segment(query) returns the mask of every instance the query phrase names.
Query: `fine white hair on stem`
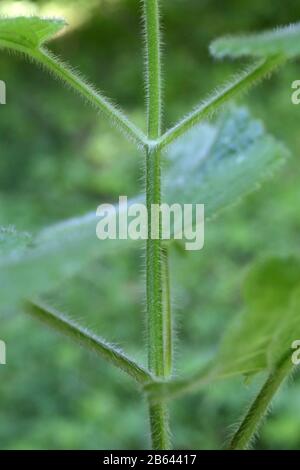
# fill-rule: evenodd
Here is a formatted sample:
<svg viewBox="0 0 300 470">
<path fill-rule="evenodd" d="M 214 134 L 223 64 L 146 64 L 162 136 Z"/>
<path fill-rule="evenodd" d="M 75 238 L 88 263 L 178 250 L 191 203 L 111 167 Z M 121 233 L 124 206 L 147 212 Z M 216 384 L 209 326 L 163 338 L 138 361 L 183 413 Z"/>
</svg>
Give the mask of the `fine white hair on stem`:
<svg viewBox="0 0 300 470">
<path fill-rule="evenodd" d="M 209 119 L 226 104 L 231 100 L 247 92 L 253 85 L 258 83 L 264 79 L 269 77 L 274 71 L 278 67 L 284 63 L 286 59 L 280 56 L 266 60 L 262 60 L 247 68 L 239 73 L 234 75 L 221 86 L 214 91 L 204 100 L 199 104 L 161 137 L 158 142 L 158 148 L 162 149 L 173 142 L 176 139 L 183 135 L 205 119 Z"/>
<path fill-rule="evenodd" d="M 31 50 L 24 47 L 13 48 L 13 46 L 9 47 L 1 46 L 13 54 L 20 54 L 26 58 L 29 62 L 34 63 L 49 73 L 56 79 L 60 80 L 70 89 L 74 91 L 97 110 L 104 114 L 113 127 L 117 128 L 126 138 L 136 144 L 137 147 L 141 149 L 145 146 L 147 139 L 141 130 L 133 124 L 120 108 L 100 92 L 83 77 L 76 69 L 67 64 L 57 57 L 51 52 L 43 47 Z"/>
<path fill-rule="evenodd" d="M 133 378 L 139 383 L 145 383 L 153 379 L 150 373 L 130 358 L 118 347 L 98 336 L 95 333 L 80 325 L 69 317 L 40 300 L 34 300 L 32 301 L 27 301 L 24 308 L 28 314 L 44 323 L 55 330 L 62 333 L 90 351 L 94 352 L 109 362 L 125 372 Z"/>
<path fill-rule="evenodd" d="M 144 77 L 147 112 L 148 136 L 151 139 L 156 139 L 161 134 L 162 106 L 161 53 L 161 45 L 160 4 L 159 0 L 143 0 L 143 12 L 142 19 L 144 42 L 145 46 L 144 61 L 145 65 L 144 72 Z"/>
</svg>

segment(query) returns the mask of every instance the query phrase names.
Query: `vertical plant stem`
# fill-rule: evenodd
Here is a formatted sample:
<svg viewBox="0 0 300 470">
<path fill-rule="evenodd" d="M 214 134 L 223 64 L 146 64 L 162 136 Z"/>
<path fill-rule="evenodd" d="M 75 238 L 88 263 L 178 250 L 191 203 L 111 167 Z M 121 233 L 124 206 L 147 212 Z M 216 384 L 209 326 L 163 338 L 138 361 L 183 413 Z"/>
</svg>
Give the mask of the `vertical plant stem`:
<svg viewBox="0 0 300 470">
<path fill-rule="evenodd" d="M 146 65 L 147 87 L 147 98 L 148 134 L 148 138 L 155 140 L 159 138 L 161 133 L 161 110 L 162 106 L 161 85 L 161 70 L 160 47 L 159 5 L 159 0 L 144 0 L 145 31 L 146 39 Z"/>
<path fill-rule="evenodd" d="M 168 415 L 168 410 L 164 404 L 156 404 L 149 403 L 149 410 L 151 431 L 152 447 L 155 450 L 168 450 L 170 447 L 169 438 Z"/>
<path fill-rule="evenodd" d="M 148 235 L 146 251 L 146 288 L 147 308 L 148 330 L 148 356 L 149 368 L 153 375 L 163 378 L 167 376 L 168 372 L 165 348 L 166 344 L 165 337 L 165 323 L 163 303 L 163 256 L 161 242 L 161 227 L 160 212 L 151 212 L 152 204 L 160 204 L 160 153 L 154 149 L 147 152 L 146 163 L 146 195 L 148 215 Z M 165 404 L 158 402 L 152 403 L 150 398 L 149 403 L 150 425 L 151 429 L 152 447 L 156 450 L 164 450 L 169 449 L 168 411 Z M 152 237 L 156 230 L 158 234 L 157 238 Z"/>
<path fill-rule="evenodd" d="M 146 288 L 148 332 L 148 354 L 149 368 L 154 375 L 162 378 L 167 376 L 165 346 L 165 325 L 163 303 L 163 289 L 162 280 L 163 260 L 161 236 L 161 215 L 159 211 L 153 212 L 152 207 L 161 205 L 161 154 L 154 143 L 148 145 L 146 153 L 146 196 L 148 216 L 148 235 L 146 251 Z M 144 11 L 146 46 L 147 105 L 147 117 L 148 139 L 155 142 L 161 136 L 161 110 L 162 106 L 161 91 L 160 33 L 159 20 L 159 0 L 144 0 Z M 153 403 L 149 400 L 149 407 L 152 445 L 155 450 L 169 449 L 168 412 L 164 403 Z"/>
<path fill-rule="evenodd" d="M 147 182 L 146 188 L 147 192 L 148 228 L 148 236 L 146 253 L 147 297 L 148 325 L 148 352 L 149 368 L 154 375 L 161 377 L 165 377 L 164 350 L 164 329 L 163 306 L 162 273 L 161 221 L 160 212 L 152 210 L 153 205 L 160 205 L 160 155 L 154 150 L 147 154 L 146 176 Z"/>
<path fill-rule="evenodd" d="M 270 374 L 268 378 L 254 401 L 253 402 L 232 439 L 229 446 L 229 450 L 243 450 L 248 448 L 260 425 L 276 392 L 282 383 L 292 370 L 293 366 L 290 351 L 289 354 L 283 357 L 282 359 Z"/>
</svg>

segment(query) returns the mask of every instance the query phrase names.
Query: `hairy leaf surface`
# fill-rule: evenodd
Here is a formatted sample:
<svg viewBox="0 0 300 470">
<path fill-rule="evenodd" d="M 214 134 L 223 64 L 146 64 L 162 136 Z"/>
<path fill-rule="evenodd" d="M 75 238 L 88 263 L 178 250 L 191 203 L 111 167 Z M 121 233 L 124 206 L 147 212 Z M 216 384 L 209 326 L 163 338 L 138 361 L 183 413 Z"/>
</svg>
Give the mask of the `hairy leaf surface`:
<svg viewBox="0 0 300 470">
<path fill-rule="evenodd" d="M 261 33 L 237 36 L 229 36 L 217 39 L 210 45 L 210 51 L 214 57 L 220 58 L 227 57 L 236 58 L 246 56 L 250 56 L 262 58 L 278 55 L 284 56 L 288 58 L 297 57 L 300 53 L 300 23 L 297 23 L 286 26 L 277 28 L 273 30 L 267 31 Z"/>
</svg>

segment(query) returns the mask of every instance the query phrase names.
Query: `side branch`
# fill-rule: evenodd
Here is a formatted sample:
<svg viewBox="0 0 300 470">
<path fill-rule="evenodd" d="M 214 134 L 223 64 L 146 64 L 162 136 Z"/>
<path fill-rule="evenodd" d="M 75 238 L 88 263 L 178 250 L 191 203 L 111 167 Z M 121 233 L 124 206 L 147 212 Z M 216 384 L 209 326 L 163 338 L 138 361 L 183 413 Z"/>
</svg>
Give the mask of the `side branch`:
<svg viewBox="0 0 300 470">
<path fill-rule="evenodd" d="M 272 58 L 261 61 L 235 77 L 231 82 L 215 92 L 212 96 L 202 103 L 193 111 L 176 124 L 173 128 L 169 129 L 159 140 L 157 144 L 158 149 L 162 149 L 180 137 L 202 121 L 203 120 L 210 117 L 222 106 L 242 93 L 246 91 L 256 83 L 269 75 L 279 66 L 283 64 L 287 59 L 281 56 L 277 56 Z"/>
<path fill-rule="evenodd" d="M 145 369 L 128 357 L 120 350 L 94 334 L 87 329 L 82 327 L 53 308 L 48 306 L 41 302 L 27 302 L 25 305 L 25 312 L 31 316 L 41 321 L 58 332 L 67 336 L 88 350 L 96 354 L 125 372 L 141 385 L 153 380 L 152 375 Z"/>
<path fill-rule="evenodd" d="M 36 62 L 44 66 L 54 77 L 59 79 L 66 83 L 69 87 L 77 92 L 82 96 L 97 109 L 129 139 L 133 141 L 139 147 L 144 148 L 147 142 L 147 139 L 143 132 L 132 123 L 125 114 L 114 105 L 104 96 L 83 80 L 66 65 L 59 60 L 49 51 L 45 49 L 41 49 L 29 53 Z"/>
<path fill-rule="evenodd" d="M 291 358 L 291 353 L 289 352 L 279 363 L 271 373 L 256 398 L 253 402 L 232 439 L 229 446 L 229 450 L 242 450 L 247 449 L 261 424 L 264 417 L 267 412 L 273 398 L 275 394 L 283 382 L 291 372 L 293 368 L 293 364 Z"/>
</svg>

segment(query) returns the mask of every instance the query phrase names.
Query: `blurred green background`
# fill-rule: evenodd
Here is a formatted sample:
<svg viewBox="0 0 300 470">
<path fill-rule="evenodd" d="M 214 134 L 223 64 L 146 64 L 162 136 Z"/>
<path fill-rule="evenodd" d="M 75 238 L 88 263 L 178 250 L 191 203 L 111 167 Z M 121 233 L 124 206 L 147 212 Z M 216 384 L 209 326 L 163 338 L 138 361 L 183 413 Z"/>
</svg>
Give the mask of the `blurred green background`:
<svg viewBox="0 0 300 470">
<path fill-rule="evenodd" d="M 142 157 L 76 96 L 35 67 L 3 52 L 0 56 L 0 79 L 7 83 L 7 105 L 0 108 L 0 225 L 13 225 L 20 230 L 31 231 L 50 223 L 95 209 L 101 203 L 115 201 L 120 194 L 134 195 L 142 189 Z M 177 324 L 177 373 L 189 371 L 201 364 L 214 351 L 227 323 L 242 309 L 241 286 L 245 272 L 253 261 L 268 255 L 299 252 L 300 207 L 300 107 L 291 104 L 291 82 L 300 78 L 300 62 L 295 62 L 243 98 L 254 114 L 265 121 L 267 129 L 289 145 L 293 156 L 283 170 L 262 188 L 206 226 L 206 244 L 203 251 L 183 254 L 174 250 L 171 257 L 173 301 Z M 0 338 L 7 343 L 7 365 L 0 368 L 0 449 L 139 449 L 149 446 L 149 435 L 145 403 L 128 379 L 43 326 L 17 312 L 13 315 L 4 312 L 0 319 Z M 218 63 L 209 58 L 208 45 L 215 37 L 228 33 L 258 30 L 297 21 L 300 14 L 300 4 L 292 0 L 226 0 L 163 0 L 165 125 L 169 125 L 186 112 L 205 94 L 241 67 L 240 63 Z M 0 12 L 6 14 L 37 14 L 65 16 L 71 26 L 64 35 L 51 44 L 51 49 L 75 66 L 128 111 L 136 122 L 144 127 L 143 51 L 139 0 L 82 0 L 44 1 L 1 1 Z M 144 326 L 143 261 L 141 250 L 134 250 L 97 261 L 49 295 L 54 304 L 145 362 Z M 174 447 L 184 449 L 213 449 L 221 447 L 262 379 L 247 386 L 241 378 L 213 385 L 207 390 L 172 403 L 171 413 Z M 279 394 L 272 413 L 263 429 L 256 448 L 268 449 L 300 449 L 300 380 L 296 378 L 295 382 Z"/>
</svg>

